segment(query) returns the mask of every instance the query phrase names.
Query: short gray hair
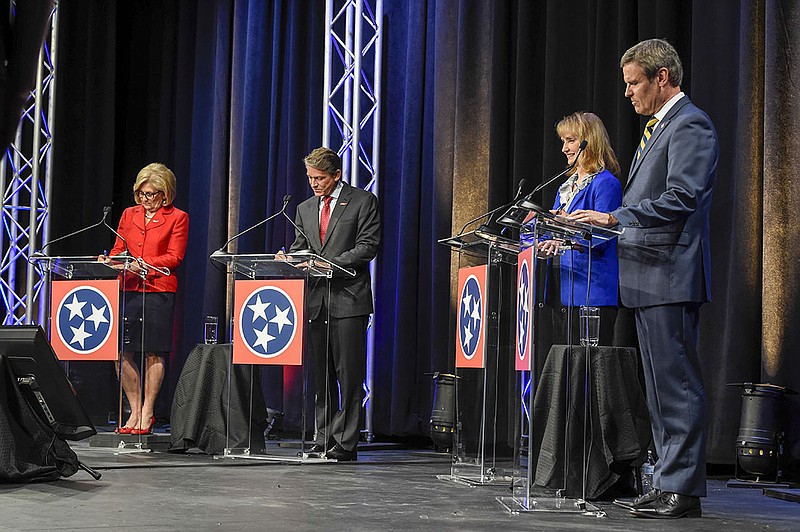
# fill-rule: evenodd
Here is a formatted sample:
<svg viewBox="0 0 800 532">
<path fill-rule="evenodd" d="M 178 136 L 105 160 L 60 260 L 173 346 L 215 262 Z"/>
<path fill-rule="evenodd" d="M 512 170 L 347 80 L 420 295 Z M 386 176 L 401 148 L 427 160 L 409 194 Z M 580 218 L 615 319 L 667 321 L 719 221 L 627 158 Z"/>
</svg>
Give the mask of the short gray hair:
<svg viewBox="0 0 800 532">
<path fill-rule="evenodd" d="M 303 161 L 306 166 L 316 169 L 331 175 L 335 175 L 342 168 L 341 159 L 335 151 L 325 147 L 320 147 L 315 149 L 310 153 L 304 157 Z"/>
<path fill-rule="evenodd" d="M 628 49 L 623 55 L 620 61 L 620 68 L 630 63 L 635 63 L 643 68 L 648 79 L 652 80 L 661 68 L 666 68 L 669 74 L 669 83 L 677 88 L 682 83 L 683 71 L 681 61 L 674 47 L 665 40 L 661 39 L 651 39 L 640 42 Z"/>
</svg>

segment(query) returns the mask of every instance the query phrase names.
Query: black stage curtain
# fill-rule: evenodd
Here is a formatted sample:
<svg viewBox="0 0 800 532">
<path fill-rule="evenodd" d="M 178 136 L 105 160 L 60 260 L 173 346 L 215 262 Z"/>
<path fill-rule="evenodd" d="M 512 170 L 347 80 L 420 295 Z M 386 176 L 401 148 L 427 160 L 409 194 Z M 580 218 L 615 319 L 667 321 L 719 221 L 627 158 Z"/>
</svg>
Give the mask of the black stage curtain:
<svg viewBox="0 0 800 532">
<path fill-rule="evenodd" d="M 740 399 L 727 382 L 760 381 L 800 388 L 799 361 L 790 354 L 797 345 L 798 292 L 797 188 L 792 168 L 799 147 L 791 73 L 797 70 L 800 7 L 790 0 L 660 0 L 656 2 L 581 0 L 569 2 L 433 0 L 413 2 L 384 1 L 384 83 L 380 198 L 384 223 L 374 321 L 377 349 L 374 429 L 379 435 L 404 436 L 426 433 L 433 388 L 427 372 L 452 370 L 454 345 L 451 298 L 456 262 L 436 240 L 457 231 L 467 220 L 510 199 L 522 177 L 530 188 L 561 169 L 563 158 L 553 124 L 575 110 L 592 110 L 604 120 L 625 174 L 643 125 L 625 97 L 618 61 L 625 49 L 643 38 L 664 37 L 674 43 L 685 63 L 684 91 L 715 121 L 722 151 L 712 216 L 714 301 L 702 310 L 701 345 L 710 413 L 709 462 L 732 463 Z M 141 1 L 123 2 L 61 2 L 59 58 L 52 234 L 56 236 L 100 217 L 102 205 L 114 200 L 114 217 L 132 202 L 130 188 L 137 169 L 155 159 L 172 166 L 180 182 L 177 206 L 190 212 L 190 242 L 178 299 L 179 325 L 171 376 L 174 383 L 185 355 L 199 338 L 204 313 L 224 315 L 225 281 L 206 257 L 230 235 L 278 209 L 283 195 L 309 196 L 299 158 L 320 142 L 323 29 L 322 2 L 260 1 Z M 278 223 L 239 242 L 239 251 L 271 251 L 291 240 L 291 232 Z M 267 406 L 277 406 L 285 378 L 296 383 L 296 374 L 266 372 Z M 98 235 L 66 244 L 74 252 L 100 251 Z M 800 456 L 798 426 L 789 433 L 791 452 Z M 551 203 L 555 186 L 543 191 L 542 204 Z"/>
<path fill-rule="evenodd" d="M 35 84 L 39 53 L 44 35 L 48 27 L 48 21 L 54 5 L 54 0 L 31 0 L 14 4 L 12 8 L 11 0 L 0 0 L 0 13 L 4 13 L 0 20 L 0 150 L 5 150 L 8 143 L 12 141 L 23 109 L 23 105 Z"/>
</svg>

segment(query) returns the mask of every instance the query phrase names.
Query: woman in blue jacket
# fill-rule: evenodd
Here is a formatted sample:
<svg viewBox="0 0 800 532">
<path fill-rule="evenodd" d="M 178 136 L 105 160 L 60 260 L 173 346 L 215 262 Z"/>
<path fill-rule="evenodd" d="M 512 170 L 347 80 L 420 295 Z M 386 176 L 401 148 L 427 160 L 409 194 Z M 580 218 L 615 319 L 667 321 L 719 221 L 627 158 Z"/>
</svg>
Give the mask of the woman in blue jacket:
<svg viewBox="0 0 800 532">
<path fill-rule="evenodd" d="M 579 209 L 588 209 L 603 212 L 610 212 L 620 207 L 622 200 L 621 184 L 615 176 L 620 170 L 617 159 L 611 147 L 607 131 L 599 117 L 590 112 L 577 112 L 563 118 L 555 127 L 562 143 L 562 150 L 570 166 L 577 160 L 574 171 L 560 187 L 554 201 L 553 212 L 559 214 L 567 214 Z M 601 324 L 600 345 L 611 345 L 618 301 L 618 265 L 616 253 L 616 239 L 595 245 L 591 250 L 591 279 L 587 292 L 587 281 L 590 255 L 587 247 L 579 245 L 561 254 L 558 281 L 560 285 L 560 305 L 556 314 L 563 317 L 565 322 L 567 308 L 571 305 L 575 309 L 586 305 L 600 308 Z M 541 254 L 556 256 L 562 251 L 563 242 L 554 239 L 540 241 L 537 246 Z M 584 139 L 588 144 L 579 155 L 579 148 Z M 576 332 L 578 320 L 574 318 L 572 329 Z"/>
</svg>

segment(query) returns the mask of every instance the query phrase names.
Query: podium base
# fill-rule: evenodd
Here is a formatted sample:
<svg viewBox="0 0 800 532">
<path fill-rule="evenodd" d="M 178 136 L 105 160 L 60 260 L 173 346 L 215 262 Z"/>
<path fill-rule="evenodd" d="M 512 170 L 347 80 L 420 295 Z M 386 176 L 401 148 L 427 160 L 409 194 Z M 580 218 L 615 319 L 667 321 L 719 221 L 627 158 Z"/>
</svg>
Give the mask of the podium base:
<svg viewBox="0 0 800 532">
<path fill-rule="evenodd" d="M 144 448 L 155 451 L 164 452 L 169 448 L 170 440 L 170 434 L 160 432 L 142 436 L 117 434 L 113 432 L 99 432 L 89 439 L 89 447 L 114 448 L 124 448 L 129 447 L 135 444 L 140 444 Z"/>
<path fill-rule="evenodd" d="M 153 451 L 151 448 L 147 447 L 145 442 L 139 441 L 131 441 L 120 440 L 117 449 L 115 450 L 115 454 L 124 454 L 145 453 L 149 453 Z"/>
<path fill-rule="evenodd" d="M 748 480 L 744 479 L 731 479 L 727 482 L 726 487 L 731 488 L 740 488 L 763 489 L 771 488 L 782 489 L 788 489 L 793 487 L 793 485 L 787 482 L 773 481 Z"/>
<path fill-rule="evenodd" d="M 499 496 L 495 498 L 509 513 L 514 514 L 537 512 L 564 513 L 576 514 L 595 517 L 607 517 L 606 513 L 596 506 L 584 500 L 555 497 L 533 497 L 527 498 L 523 497 L 503 496 Z"/>
<path fill-rule="evenodd" d="M 214 455 L 214 459 L 244 459 L 293 464 L 309 464 L 336 463 L 336 460 L 330 460 L 323 458 L 314 457 L 306 453 L 297 453 L 293 455 L 286 454 L 282 455 L 278 454 L 255 454 L 251 453 L 249 448 L 225 448 L 222 455 Z"/>
<path fill-rule="evenodd" d="M 466 476 L 452 473 L 450 474 L 444 474 L 436 475 L 437 479 L 466 485 L 471 487 L 484 486 L 511 485 L 512 476 L 500 475 Z"/>
</svg>

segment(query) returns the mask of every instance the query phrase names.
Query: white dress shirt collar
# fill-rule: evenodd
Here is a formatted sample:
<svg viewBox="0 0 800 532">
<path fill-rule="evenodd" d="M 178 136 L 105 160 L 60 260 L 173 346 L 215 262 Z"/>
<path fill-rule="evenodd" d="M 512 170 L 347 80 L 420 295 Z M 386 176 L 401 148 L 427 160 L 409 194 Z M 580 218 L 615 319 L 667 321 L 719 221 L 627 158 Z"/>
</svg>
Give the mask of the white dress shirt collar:
<svg viewBox="0 0 800 532">
<path fill-rule="evenodd" d="M 681 90 L 679 93 L 675 95 L 666 102 L 658 112 L 653 115 L 660 123 L 672 107 L 685 95 Z"/>
</svg>

